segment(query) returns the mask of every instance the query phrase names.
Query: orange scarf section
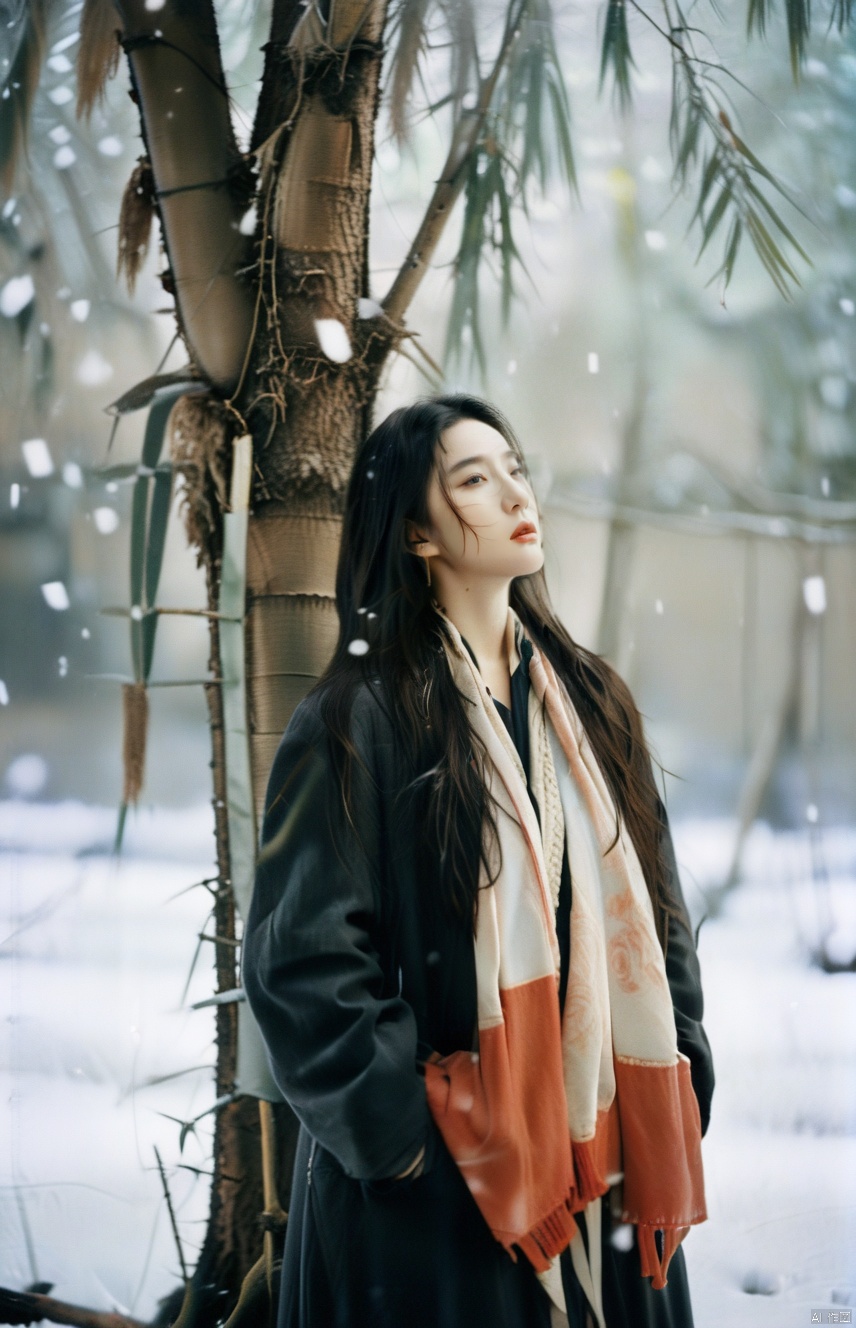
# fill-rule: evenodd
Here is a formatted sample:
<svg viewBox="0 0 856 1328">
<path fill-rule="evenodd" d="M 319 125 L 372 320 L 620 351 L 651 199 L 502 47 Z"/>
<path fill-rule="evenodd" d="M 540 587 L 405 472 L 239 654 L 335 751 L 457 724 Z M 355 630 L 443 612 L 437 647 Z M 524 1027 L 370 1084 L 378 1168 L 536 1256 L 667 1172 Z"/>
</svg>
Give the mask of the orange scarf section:
<svg viewBox="0 0 856 1328">
<path fill-rule="evenodd" d="M 501 865 L 495 884 L 481 893 L 475 943 L 479 1019 L 478 1052 L 462 1051 L 426 1063 L 426 1091 L 432 1115 L 492 1233 L 514 1258 L 517 1246 L 541 1274 L 578 1233 L 574 1216 L 622 1178 L 622 1220 L 637 1224 L 642 1274 L 663 1288 L 669 1262 L 688 1226 L 706 1219 L 699 1114 L 686 1058 L 677 1051 L 673 1011 L 650 900 L 632 843 L 624 832 L 610 854 L 603 856 L 614 836 L 613 805 L 572 703 L 548 661 L 534 648 L 529 677 L 540 702 L 541 732 L 529 730 L 534 761 L 540 753 L 561 796 L 572 879 L 571 968 L 563 1023 L 557 1002 L 558 949 L 542 839 L 517 753 L 454 627 L 447 618 L 449 664 L 487 758 L 486 780 L 495 803 Z M 663 1231 L 663 1255 L 657 1251 L 654 1232 Z M 509 633 L 520 627 L 510 610 Z"/>
</svg>

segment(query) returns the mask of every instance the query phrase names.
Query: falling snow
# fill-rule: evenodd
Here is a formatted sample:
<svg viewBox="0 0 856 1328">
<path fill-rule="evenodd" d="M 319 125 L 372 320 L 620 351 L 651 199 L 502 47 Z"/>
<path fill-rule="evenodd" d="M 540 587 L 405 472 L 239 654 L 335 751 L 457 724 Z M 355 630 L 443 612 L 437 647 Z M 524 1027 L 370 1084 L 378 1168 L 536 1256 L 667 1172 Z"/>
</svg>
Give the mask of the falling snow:
<svg viewBox="0 0 856 1328">
<path fill-rule="evenodd" d="M 350 341 L 347 331 L 341 322 L 336 319 L 324 318 L 315 320 L 315 328 L 321 350 L 327 358 L 336 363 L 344 363 L 351 359 L 352 353 Z"/>
<path fill-rule="evenodd" d="M 119 517 L 117 512 L 112 507 L 103 506 L 94 509 L 92 514 L 94 523 L 97 530 L 100 534 L 107 535 L 111 534 L 116 531 L 119 525 Z"/>
<path fill-rule="evenodd" d="M 824 577 L 820 575 L 814 575 L 803 579 L 803 591 L 804 601 L 809 612 L 815 615 L 823 614 L 827 608 L 826 586 Z"/>
<path fill-rule="evenodd" d="M 35 288 L 32 278 L 28 273 L 8 279 L 0 292 L 0 314 L 8 318 L 16 317 L 35 297 Z"/>
<path fill-rule="evenodd" d="M 83 386 L 94 387 L 101 386 L 113 376 L 113 367 L 97 350 L 91 349 L 84 356 L 78 365 L 76 377 Z"/>
<path fill-rule="evenodd" d="M 39 437 L 22 442 L 21 448 L 25 464 L 30 475 L 36 478 L 46 477 L 54 473 L 54 465 L 47 442 Z"/>
<path fill-rule="evenodd" d="M 66 611 L 70 606 L 70 602 L 66 588 L 62 581 L 54 581 L 41 584 L 41 591 L 45 601 L 51 609 L 58 611 Z"/>
</svg>

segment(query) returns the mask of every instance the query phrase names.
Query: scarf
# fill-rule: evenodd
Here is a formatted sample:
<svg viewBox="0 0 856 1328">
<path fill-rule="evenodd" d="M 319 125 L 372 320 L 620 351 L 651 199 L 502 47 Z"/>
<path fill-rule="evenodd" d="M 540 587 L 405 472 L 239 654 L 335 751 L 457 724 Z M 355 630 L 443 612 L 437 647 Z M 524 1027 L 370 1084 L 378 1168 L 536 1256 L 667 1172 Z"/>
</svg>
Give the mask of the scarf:
<svg viewBox="0 0 856 1328">
<path fill-rule="evenodd" d="M 614 848 L 616 813 L 606 782 L 566 689 L 533 642 L 530 666 L 529 724 L 533 790 L 542 818 L 539 826 L 516 749 L 455 626 L 446 618 L 448 664 L 485 755 L 484 778 L 497 823 L 496 841 L 489 849 L 490 879 L 484 863 L 474 936 L 479 1048 L 432 1058 L 425 1066 L 428 1107 L 492 1234 L 515 1258 L 515 1246 L 526 1255 L 562 1309 L 557 1258 L 568 1245 L 586 1295 L 601 1325 L 599 1198 L 620 1180 L 620 1219 L 636 1225 L 642 1274 L 662 1289 L 671 1257 L 690 1225 L 706 1220 L 699 1116 L 688 1059 L 679 1051 L 670 991 L 650 897 L 636 852 L 622 821 Z M 563 1018 L 557 1000 L 560 959 L 555 927 L 555 908 L 565 846 L 572 875 L 569 976 Z M 589 1225 L 589 1258 L 573 1214 L 585 1212 Z M 516 657 L 517 616 L 509 609 L 509 649 Z M 663 1232 L 662 1254 L 657 1249 L 655 1230 Z"/>
</svg>

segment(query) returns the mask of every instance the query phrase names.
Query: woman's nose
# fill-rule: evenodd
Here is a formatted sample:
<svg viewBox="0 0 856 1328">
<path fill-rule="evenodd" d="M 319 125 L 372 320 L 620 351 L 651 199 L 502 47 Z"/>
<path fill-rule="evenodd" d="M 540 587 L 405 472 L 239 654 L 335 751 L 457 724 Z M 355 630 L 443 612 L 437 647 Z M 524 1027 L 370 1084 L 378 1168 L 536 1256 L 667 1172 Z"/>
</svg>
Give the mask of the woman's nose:
<svg viewBox="0 0 856 1328">
<path fill-rule="evenodd" d="M 523 483 L 518 481 L 514 477 L 508 476 L 504 488 L 503 501 L 508 510 L 512 511 L 516 508 L 524 508 L 529 504 L 530 496 L 528 489 Z"/>
</svg>

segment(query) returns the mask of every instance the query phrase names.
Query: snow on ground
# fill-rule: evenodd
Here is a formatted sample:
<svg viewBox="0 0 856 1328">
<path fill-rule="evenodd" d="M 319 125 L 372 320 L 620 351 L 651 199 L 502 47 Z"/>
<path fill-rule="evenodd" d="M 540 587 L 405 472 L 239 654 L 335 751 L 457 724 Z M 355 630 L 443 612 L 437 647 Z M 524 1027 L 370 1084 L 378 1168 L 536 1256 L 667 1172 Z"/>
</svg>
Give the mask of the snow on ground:
<svg viewBox="0 0 856 1328">
<path fill-rule="evenodd" d="M 204 945 L 187 995 L 183 991 L 198 934 L 205 926 L 210 900 L 204 888 L 187 888 L 212 872 L 211 812 L 140 812 L 129 829 L 124 858 L 111 858 L 114 813 L 78 804 L 0 803 L 0 1177 L 0 1285 L 19 1287 L 39 1278 L 54 1282 L 56 1296 L 96 1307 L 120 1307 L 145 1320 L 178 1280 L 178 1264 L 153 1157 L 157 1144 L 166 1166 L 189 1262 L 205 1228 L 207 1179 L 186 1168 L 207 1168 L 210 1116 L 179 1152 L 177 1124 L 206 1110 L 215 1094 L 207 1067 L 213 1062 L 212 1015 L 188 1007 L 211 992 L 211 946 Z M 709 1221 L 692 1230 L 685 1243 L 698 1328 L 789 1328 L 810 1323 L 810 1309 L 856 1309 L 856 973 L 824 974 L 809 957 L 821 934 L 839 961 L 856 954 L 856 830 L 826 830 L 812 859 L 805 834 L 773 832 L 761 824 L 749 840 L 743 882 L 698 933 L 709 1031 L 718 1073 L 712 1123 L 704 1144 Z M 703 890 L 726 870 L 733 826 L 726 822 L 684 822 L 674 828 L 685 891 L 696 922 L 703 911 Z"/>
<path fill-rule="evenodd" d="M 703 922 L 698 940 L 706 1002 L 705 1025 L 714 1053 L 717 1083 L 704 1155 L 709 1221 L 691 1231 L 685 1243 L 697 1328 L 794 1328 L 811 1322 L 811 1311 L 851 1308 L 856 1316 L 856 973 L 825 974 L 809 960 L 821 936 L 839 960 L 856 955 L 856 832 L 826 831 L 815 856 L 815 881 L 807 837 L 800 833 L 774 833 L 759 824 L 748 843 L 742 884 L 729 896 L 719 917 Z M 697 918 L 700 907 L 699 888 L 723 878 L 734 831 L 728 823 L 684 823 L 675 828 L 676 848 L 689 904 Z"/>
<path fill-rule="evenodd" d="M 189 1261 L 204 1233 L 208 1179 L 178 1165 L 209 1168 L 210 1118 L 203 1120 L 179 1153 L 177 1124 L 204 1111 L 214 1099 L 210 1070 L 214 1058 L 212 1013 L 187 1008 L 212 992 L 212 945 L 204 943 L 187 996 L 181 1001 L 196 944 L 211 905 L 205 888 L 185 889 L 213 873 L 210 809 L 189 813 L 139 812 L 128 828 L 125 856 L 117 862 L 110 854 L 116 813 L 71 803 L 52 806 L 0 803 L 0 1007 L 4 1012 L 0 1056 L 0 1284 L 18 1288 L 40 1278 L 54 1283 L 56 1296 L 90 1306 L 126 1309 L 144 1320 L 152 1315 L 158 1299 L 181 1280 L 153 1150 L 157 1144 L 167 1170 Z M 177 1078 L 149 1086 L 150 1080 L 185 1071 Z"/>
</svg>

